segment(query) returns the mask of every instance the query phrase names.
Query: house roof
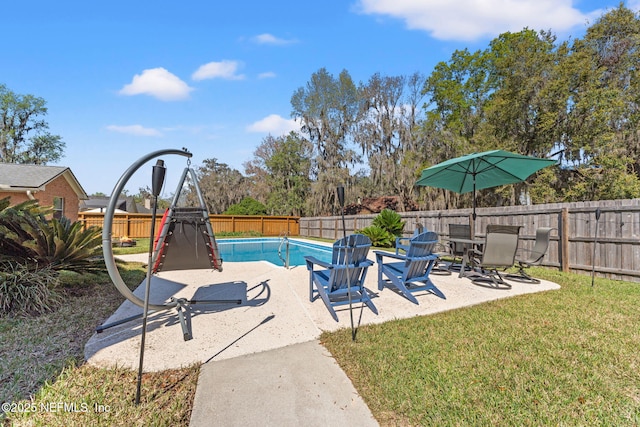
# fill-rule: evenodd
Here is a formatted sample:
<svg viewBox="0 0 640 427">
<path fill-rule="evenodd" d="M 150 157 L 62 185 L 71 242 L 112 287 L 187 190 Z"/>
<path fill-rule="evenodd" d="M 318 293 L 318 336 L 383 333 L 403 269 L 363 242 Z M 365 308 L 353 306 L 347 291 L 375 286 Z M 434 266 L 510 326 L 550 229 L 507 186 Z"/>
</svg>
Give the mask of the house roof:
<svg viewBox="0 0 640 427">
<path fill-rule="evenodd" d="M 44 191 L 47 184 L 61 176 L 63 176 L 81 200 L 89 198 L 86 193 L 72 172 L 70 168 L 61 166 L 51 166 L 20 164 L 0 163 L 0 191 Z"/>
<path fill-rule="evenodd" d="M 127 197 L 117 199 L 116 208 L 131 213 L 151 213 L 151 209 L 147 208 L 143 205 L 135 202 L 134 198 L 130 196 L 125 196 Z M 90 196 L 81 203 L 80 211 L 86 211 L 94 209 L 98 209 L 102 212 L 105 212 L 110 202 L 110 197 L 102 196 Z"/>
</svg>

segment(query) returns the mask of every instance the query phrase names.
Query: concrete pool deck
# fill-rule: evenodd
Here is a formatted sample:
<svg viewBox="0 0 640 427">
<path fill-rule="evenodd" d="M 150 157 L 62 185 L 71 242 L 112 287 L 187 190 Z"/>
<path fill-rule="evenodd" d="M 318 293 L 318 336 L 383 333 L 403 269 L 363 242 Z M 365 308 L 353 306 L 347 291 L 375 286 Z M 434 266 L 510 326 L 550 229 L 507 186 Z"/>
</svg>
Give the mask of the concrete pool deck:
<svg viewBox="0 0 640 427">
<path fill-rule="evenodd" d="M 203 362 L 192 415 L 192 425 L 208 425 L 214 420 L 216 425 L 315 425 L 326 425 L 327 421 L 339 424 L 376 424 L 348 379 L 329 354 L 318 342 L 321 332 L 351 327 L 348 307 L 338 310 L 339 322 L 334 321 L 321 300 L 309 301 L 309 274 L 304 265 L 288 269 L 261 262 L 225 263 L 223 273 L 207 270 L 190 270 L 163 272 L 151 278 L 151 302 L 161 303 L 171 297 L 194 299 L 240 299 L 242 304 L 192 305 L 188 313 L 193 340 L 184 341 L 176 310 L 172 309 L 151 314 L 148 319 L 144 364 L 145 371 L 157 371 Z M 362 313 L 361 325 L 430 314 L 523 294 L 559 289 L 557 284 L 545 281 L 536 285 L 514 282 L 511 290 L 497 290 L 477 286 L 455 275 L 431 275 L 433 282 L 446 296 L 445 300 L 426 292 L 416 294 L 420 304 L 416 305 L 388 289 L 377 292 L 377 265 L 369 269 L 365 285 L 375 295 L 373 301 L 379 312 L 377 316 L 365 307 Z M 138 369 L 141 321 L 135 320 L 108 329 L 90 338 L 85 348 L 85 357 L 89 364 L 107 367 L 119 366 Z M 111 322 L 141 313 L 142 309 L 126 300 L 106 322 Z M 125 260 L 147 262 L 147 254 L 120 256 Z M 144 282 L 134 293 L 143 299 Z M 359 304 L 354 315 L 356 323 L 361 312 Z M 319 413 L 323 407 L 329 419 Z"/>
</svg>

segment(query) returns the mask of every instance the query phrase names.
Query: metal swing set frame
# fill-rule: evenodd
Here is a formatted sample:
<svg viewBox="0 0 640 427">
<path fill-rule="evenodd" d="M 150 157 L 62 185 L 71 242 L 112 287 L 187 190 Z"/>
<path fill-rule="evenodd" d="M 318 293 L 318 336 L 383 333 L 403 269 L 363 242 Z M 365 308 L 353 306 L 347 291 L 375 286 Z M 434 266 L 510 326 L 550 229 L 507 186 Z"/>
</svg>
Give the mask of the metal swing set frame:
<svg viewBox="0 0 640 427">
<path fill-rule="evenodd" d="M 222 271 L 222 263 L 204 199 L 197 182 L 197 178 L 188 159 L 187 166 L 183 172 L 170 206 L 164 213 L 157 239 L 154 235 L 155 215 L 155 203 L 153 212 L 147 282 L 150 280 L 150 275 L 163 271 L 191 269 L 210 269 Z M 117 268 L 112 248 L 112 226 L 118 198 L 128 181 L 138 169 L 152 159 L 166 155 L 180 155 L 190 159 L 193 155 L 184 147 L 182 150 L 172 149 L 161 150 L 150 153 L 134 162 L 121 177 L 113 190 L 105 216 L 102 236 L 104 261 L 113 284 L 126 299 L 144 309 L 143 313 L 96 327 L 96 332 L 100 333 L 109 328 L 138 319 L 146 319 L 147 314 L 176 308 L 185 341 L 190 340 L 193 336 L 185 316 L 189 306 L 193 304 L 242 304 L 242 299 L 224 300 L 199 300 L 173 297 L 165 304 L 149 304 L 147 294 L 144 301 L 136 296 L 124 283 Z M 178 207 L 181 191 L 188 176 L 197 196 L 200 207 Z"/>
</svg>

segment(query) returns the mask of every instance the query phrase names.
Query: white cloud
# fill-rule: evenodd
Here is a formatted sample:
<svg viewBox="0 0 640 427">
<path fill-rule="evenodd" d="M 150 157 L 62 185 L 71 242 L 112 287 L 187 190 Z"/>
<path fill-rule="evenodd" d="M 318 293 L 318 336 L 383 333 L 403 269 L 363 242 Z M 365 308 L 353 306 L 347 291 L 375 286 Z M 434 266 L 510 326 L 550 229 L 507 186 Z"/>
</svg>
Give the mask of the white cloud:
<svg viewBox="0 0 640 427">
<path fill-rule="evenodd" d="M 574 0 L 460 0 L 451 2 L 435 0 L 360 0 L 358 5 L 361 12 L 367 14 L 387 15 L 403 20 L 409 29 L 428 31 L 435 39 L 469 41 L 485 37 L 490 38 L 507 31 L 517 32 L 526 27 L 535 30 L 551 30 L 555 32 L 565 32 L 577 26 L 585 25 L 599 16 L 603 10 L 596 10 L 585 14 L 573 6 Z"/>
<path fill-rule="evenodd" d="M 268 33 L 264 33 L 256 36 L 251 39 L 258 44 L 281 45 L 292 44 L 298 42 L 294 39 L 285 39 L 279 38 L 273 35 Z"/>
<path fill-rule="evenodd" d="M 640 0 L 635 0 L 631 1 L 628 1 L 627 3 L 627 7 L 631 10 L 635 12 L 640 12 Z"/>
<path fill-rule="evenodd" d="M 134 125 L 122 126 L 114 125 L 110 125 L 105 128 L 108 130 L 114 132 L 121 133 L 138 136 L 162 136 L 163 134 L 159 131 L 155 129 L 151 128 L 146 128 L 141 125 Z"/>
<path fill-rule="evenodd" d="M 293 119 L 286 119 L 276 114 L 272 114 L 248 126 L 247 129 L 249 132 L 266 133 L 276 136 L 286 135 L 292 131 L 300 131 L 300 124 Z"/>
<path fill-rule="evenodd" d="M 262 72 L 264 73 L 260 73 L 258 76 L 259 79 L 274 78 L 276 77 L 276 73 L 272 72 Z"/>
<path fill-rule="evenodd" d="M 192 79 L 197 81 L 209 79 L 220 78 L 230 80 L 241 80 L 245 78 L 245 76 L 241 74 L 237 74 L 238 69 L 243 65 L 238 61 L 223 60 L 219 62 L 210 62 L 199 67 L 192 75 Z"/>
<path fill-rule="evenodd" d="M 164 101 L 171 101 L 184 99 L 188 98 L 189 94 L 193 89 L 179 78 L 162 67 L 158 68 L 144 70 L 141 74 L 136 74 L 133 78 L 131 83 L 124 86 L 119 92 L 121 95 L 138 95 L 142 94 L 149 95 Z"/>
</svg>

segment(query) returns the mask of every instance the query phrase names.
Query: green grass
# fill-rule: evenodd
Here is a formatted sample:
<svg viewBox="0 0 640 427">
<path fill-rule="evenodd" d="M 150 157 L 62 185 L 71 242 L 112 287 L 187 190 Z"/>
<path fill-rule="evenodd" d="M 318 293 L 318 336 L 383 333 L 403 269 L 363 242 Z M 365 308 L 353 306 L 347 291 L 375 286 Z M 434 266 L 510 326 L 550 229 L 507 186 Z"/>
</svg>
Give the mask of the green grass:
<svg viewBox="0 0 640 427">
<path fill-rule="evenodd" d="M 84 346 L 99 324 L 103 323 L 124 300 L 105 275 L 83 275 L 65 272 L 61 276 L 65 303 L 55 311 L 34 317 L 0 317 L 0 402 L 14 404 L 13 409 L 23 411 L 0 415 L 0 420 L 5 425 L 69 426 L 108 425 L 188 425 L 199 369 L 197 365 L 181 369 L 143 375 L 142 403 L 138 406 L 134 404 L 137 376 L 137 372 L 119 368 L 105 369 L 84 365 Z M 119 266 L 122 278 L 132 289 L 144 279 L 145 271 L 139 262 Z M 35 413 L 26 411 L 35 408 Z M 56 408 L 58 404 L 68 406 Z"/>
<path fill-rule="evenodd" d="M 561 284 L 561 290 L 526 295 L 433 315 L 360 327 L 355 344 L 348 329 L 322 334 L 322 343 L 330 350 L 382 426 L 409 425 L 513 425 L 557 425 L 570 426 L 603 425 L 629 426 L 640 425 L 640 284 L 598 279 L 592 288 L 589 275 L 564 274 L 538 267 L 532 274 Z M 188 425 L 199 371 L 196 366 L 144 375 L 141 405 L 134 405 L 136 373 L 122 368 L 104 369 L 83 365 L 83 347 L 97 325 L 102 323 L 124 299 L 105 278 L 67 274 L 63 279 L 67 303 L 54 312 L 36 317 L 0 318 L 0 401 L 36 406 L 36 413 L 11 414 L 5 425 L 79 426 L 92 425 Z M 141 264 L 131 263 L 119 268 L 124 279 L 132 287 L 142 282 L 145 272 Z M 81 412 L 42 410 L 47 404 L 74 404 Z"/>
<path fill-rule="evenodd" d="M 112 250 L 114 255 L 136 254 L 141 253 L 148 253 L 150 240 L 149 238 L 141 238 L 139 239 L 135 239 L 137 245 L 128 247 L 123 247 L 113 246 Z"/>
<path fill-rule="evenodd" d="M 381 425 L 640 425 L 640 284 L 597 279 L 594 287 L 590 287 L 590 277 L 536 269 L 533 274 L 560 283 L 562 290 L 521 296 L 439 314 L 361 327 L 356 343 L 352 342 L 350 329 L 322 335 L 322 341 L 351 379 Z"/>
</svg>

